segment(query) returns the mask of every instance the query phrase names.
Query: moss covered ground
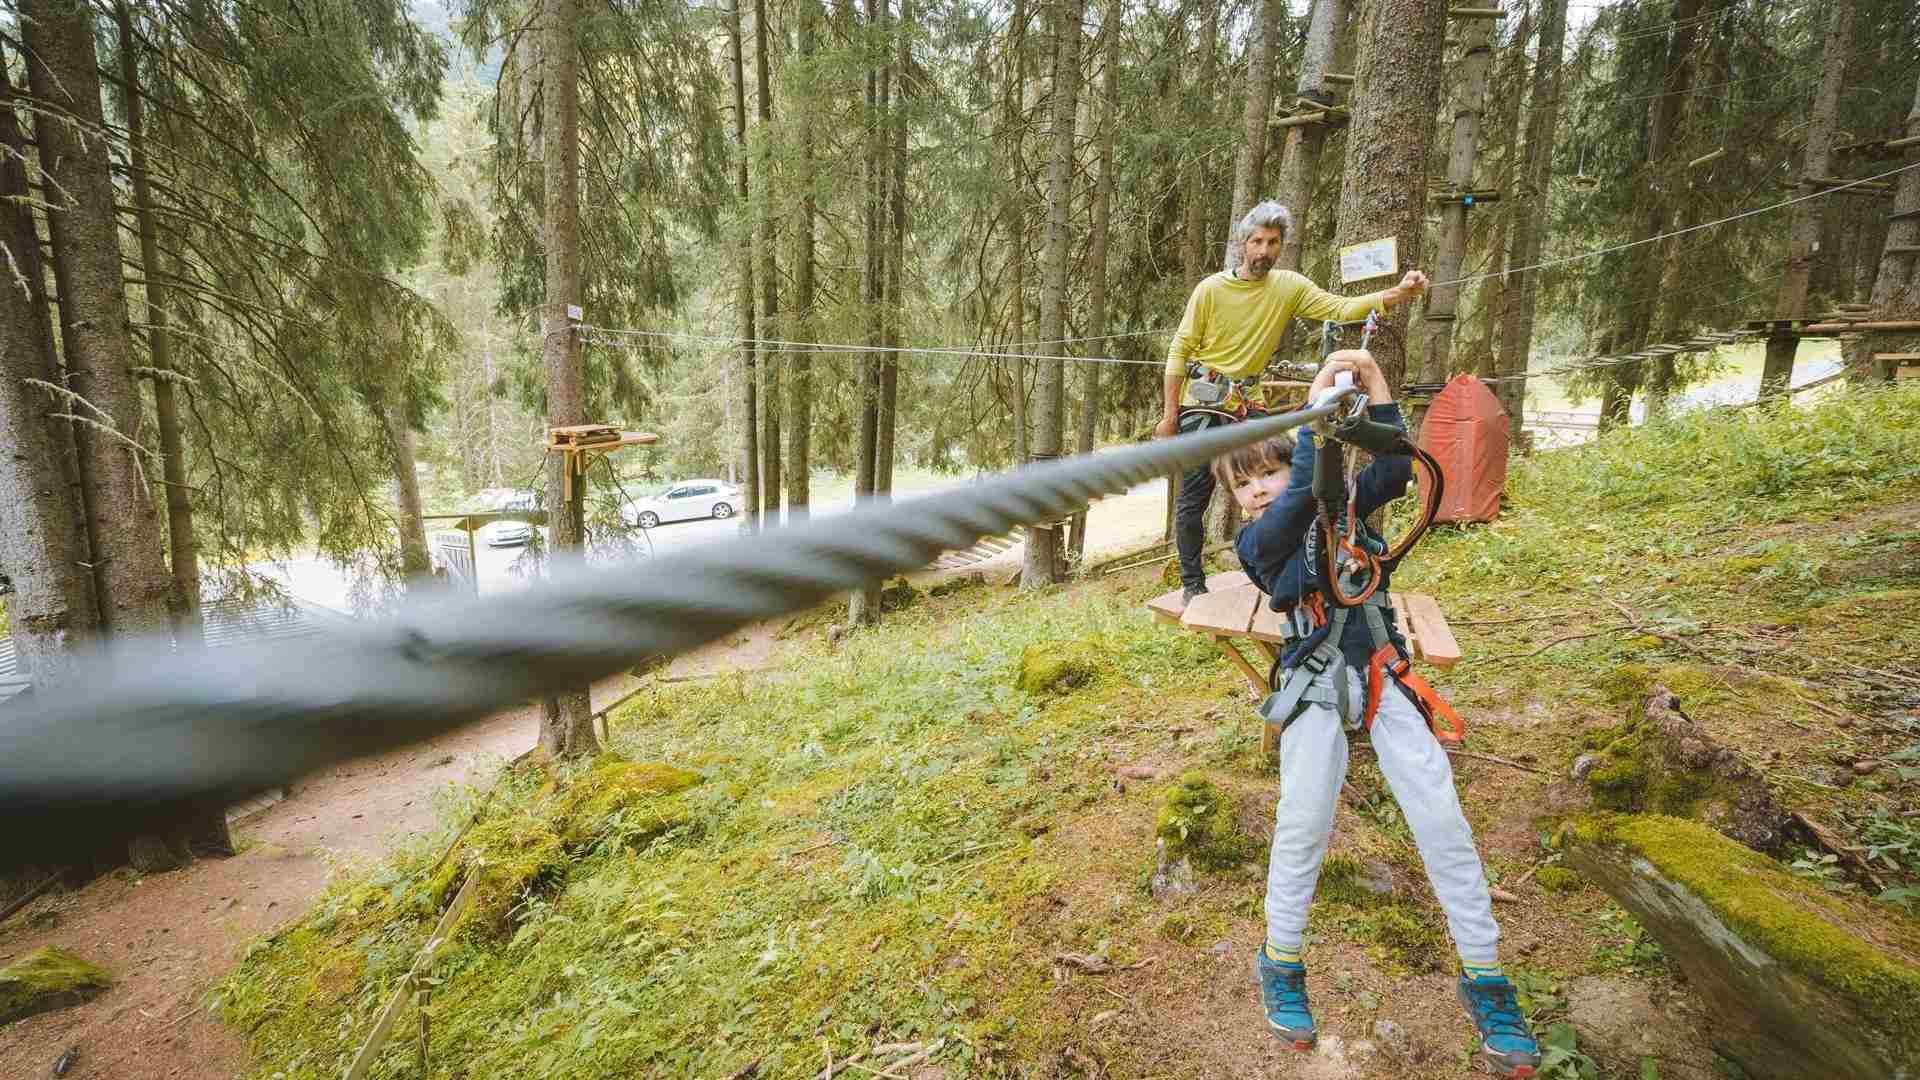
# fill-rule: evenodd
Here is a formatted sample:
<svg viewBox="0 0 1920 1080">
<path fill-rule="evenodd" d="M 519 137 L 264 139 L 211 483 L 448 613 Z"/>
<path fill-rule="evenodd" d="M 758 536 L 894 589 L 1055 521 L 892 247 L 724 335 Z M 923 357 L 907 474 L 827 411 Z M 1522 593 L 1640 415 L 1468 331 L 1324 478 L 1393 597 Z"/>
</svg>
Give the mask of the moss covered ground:
<svg viewBox="0 0 1920 1080">
<path fill-rule="evenodd" d="M 1275 790 L 1243 684 L 1211 642 L 1150 622 L 1141 605 L 1164 588 L 1152 567 L 1036 594 L 983 586 L 931 597 L 837 643 L 800 633 L 775 672 L 650 687 L 610 718 L 616 761 L 513 771 L 449 859 L 439 858 L 478 797 L 449 808 L 448 830 L 341 878 L 308 916 L 258 943 L 213 994 L 219 1015 L 251 1041 L 259 1077 L 336 1077 L 425 938 L 457 874 L 491 874 L 472 929 L 448 945 L 433 971 L 434 1076 L 630 1076 L 806 1076 L 875 1042 L 946 1039 L 928 1064 L 948 1076 L 1075 1075 L 1096 1059 L 1110 1076 L 1304 1075 L 1304 1057 L 1279 1057 L 1262 1029 L 1247 964 L 1260 937 L 1265 845 Z M 1540 843 L 1554 822 L 1553 788 L 1590 733 L 1619 724 L 1644 684 L 1667 684 L 1706 731 L 1759 766 L 1784 802 L 1875 848 L 1884 886 L 1920 886 L 1920 836 L 1905 828 L 1919 775 L 1920 633 L 1920 389 L 1833 398 L 1810 410 L 1723 412 L 1635 430 L 1516 464 L 1503 517 L 1491 525 L 1438 530 L 1401 569 L 1399 585 L 1437 596 L 1469 658 L 1435 679 L 1469 721 L 1470 746 L 1543 771 L 1459 758 L 1456 775 L 1492 879 L 1518 895 L 1500 908 L 1509 963 L 1535 988 L 1602 973 L 1685 994 L 1633 925 Z M 1308 958 L 1323 1027 L 1356 1040 L 1387 1018 L 1407 1028 L 1418 1075 L 1463 1076 L 1468 1026 L 1448 1009 L 1450 948 L 1411 839 L 1368 751 L 1358 749 L 1338 818 L 1331 887 L 1315 907 Z M 1254 858 L 1208 860 L 1195 894 L 1163 902 L 1148 896 L 1156 836 L 1174 819 L 1219 851 L 1250 850 Z M 380 1058 L 374 1076 L 417 1076 L 413 1046 L 403 1039 Z M 1815 885 L 1892 909 L 1868 883 L 1832 874 Z M 1119 970 L 1101 977 L 1061 969 L 1057 954 L 1099 955 Z M 1390 894 L 1354 887 L 1353 874 L 1385 866 Z M 1531 996 L 1543 1022 L 1566 1019 L 1565 997 Z M 1671 1052 L 1709 1068 L 1706 1039 Z"/>
</svg>

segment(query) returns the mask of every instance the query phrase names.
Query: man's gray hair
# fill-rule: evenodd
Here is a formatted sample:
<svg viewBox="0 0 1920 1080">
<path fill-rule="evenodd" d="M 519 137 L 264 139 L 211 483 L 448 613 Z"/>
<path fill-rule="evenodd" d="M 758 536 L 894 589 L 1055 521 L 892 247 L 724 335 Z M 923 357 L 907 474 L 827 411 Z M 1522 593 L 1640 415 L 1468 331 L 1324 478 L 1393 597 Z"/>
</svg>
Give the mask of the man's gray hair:
<svg viewBox="0 0 1920 1080">
<path fill-rule="evenodd" d="M 1280 230 L 1283 236 L 1291 232 L 1293 224 L 1290 210 L 1277 202 L 1268 199 L 1253 206 L 1239 222 L 1236 231 L 1236 239 L 1244 239 L 1257 229 L 1267 228 Z"/>
</svg>

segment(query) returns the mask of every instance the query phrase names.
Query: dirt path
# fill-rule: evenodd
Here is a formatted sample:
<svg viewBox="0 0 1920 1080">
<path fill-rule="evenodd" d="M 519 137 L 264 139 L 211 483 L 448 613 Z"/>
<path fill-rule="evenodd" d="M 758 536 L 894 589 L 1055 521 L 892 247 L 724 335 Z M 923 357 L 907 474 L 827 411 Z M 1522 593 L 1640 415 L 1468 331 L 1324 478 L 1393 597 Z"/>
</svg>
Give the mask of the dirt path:
<svg viewBox="0 0 1920 1080">
<path fill-rule="evenodd" d="M 41 945 L 59 945 L 110 969 L 119 983 L 87 1005 L 26 1019 L 0 1029 L 0 1078 L 51 1076 L 55 1061 L 71 1047 L 79 1050 L 67 1078 L 230 1078 L 246 1068 L 244 1041 L 199 1008 L 206 987 L 231 967 L 243 942 L 303 913 L 325 885 L 335 865 L 376 856 L 391 838 L 430 829 L 436 820 L 433 792 L 449 785 L 480 780 L 531 745 L 538 725 L 538 706 L 525 706 L 467 725 L 426 743 L 342 764 L 297 780 L 285 800 L 236 823 L 232 832 L 242 852 L 232 858 L 200 860 L 183 871 L 140 877 L 127 870 L 96 881 L 80 891 L 39 900 L 0 927 L 0 965 Z M 606 708 L 640 684 L 624 673 L 593 686 L 595 709 Z"/>
</svg>

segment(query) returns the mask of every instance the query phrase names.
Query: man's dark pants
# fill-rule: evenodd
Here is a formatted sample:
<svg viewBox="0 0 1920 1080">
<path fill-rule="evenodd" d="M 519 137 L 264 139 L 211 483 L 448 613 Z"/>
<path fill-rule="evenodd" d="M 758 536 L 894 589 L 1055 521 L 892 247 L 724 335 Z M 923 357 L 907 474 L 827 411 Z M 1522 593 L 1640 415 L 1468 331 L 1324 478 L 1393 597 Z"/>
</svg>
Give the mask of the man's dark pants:
<svg viewBox="0 0 1920 1080">
<path fill-rule="evenodd" d="M 1216 481 L 1210 468 L 1204 465 L 1187 471 L 1182 477 L 1180 490 L 1175 505 L 1175 537 L 1183 587 L 1189 589 L 1204 588 L 1206 577 L 1202 561 L 1205 536 L 1205 517 L 1216 488 Z"/>
</svg>

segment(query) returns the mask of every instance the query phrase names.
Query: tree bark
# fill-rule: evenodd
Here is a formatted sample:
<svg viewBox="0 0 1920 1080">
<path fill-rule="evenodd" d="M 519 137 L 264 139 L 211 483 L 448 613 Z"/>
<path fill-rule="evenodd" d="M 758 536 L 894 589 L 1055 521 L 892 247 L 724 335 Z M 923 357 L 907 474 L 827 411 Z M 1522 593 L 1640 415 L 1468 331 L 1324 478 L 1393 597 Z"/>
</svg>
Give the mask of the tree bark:
<svg viewBox="0 0 1920 1080">
<path fill-rule="evenodd" d="M 431 580 L 431 561 L 424 526 L 422 505 L 418 482 L 416 442 L 404 394 L 376 390 L 369 395 L 369 405 L 381 422 L 388 447 L 389 460 L 395 481 L 397 520 L 401 568 L 410 591 Z"/>
<path fill-rule="evenodd" d="M 1244 141 L 1236 157 L 1234 188 L 1223 266 L 1231 268 L 1238 265 L 1240 257 L 1240 238 L 1237 233 L 1237 222 L 1251 209 L 1264 183 L 1270 120 L 1273 110 L 1276 85 L 1275 71 L 1285 0 L 1260 0 L 1260 18 L 1258 36 L 1249 53 L 1248 96 L 1243 117 Z"/>
<path fill-rule="evenodd" d="M 1669 158 L 1674 135 L 1693 80 L 1692 54 L 1698 37 L 1701 11 L 1706 0 L 1675 0 L 1672 35 L 1668 41 L 1661 71 L 1661 93 L 1650 100 L 1645 162 L 1644 216 L 1636 240 L 1649 240 L 1664 231 L 1671 214 L 1670 186 L 1680 172 Z M 1615 365 L 1604 385 L 1597 429 L 1602 433 L 1630 419 L 1631 400 L 1643 377 L 1639 363 Z M 1631 352 L 1645 348 L 1653 313 L 1649 304 L 1629 306 L 1617 346 Z M 1658 246 L 1650 242 L 1633 249 L 1628 280 L 1648 283 L 1657 280 Z"/>
<path fill-rule="evenodd" d="M 793 323 L 801 340 L 815 340 L 812 335 L 815 294 L 815 225 L 817 212 L 814 120 L 811 100 L 802 102 L 798 113 L 800 212 L 795 231 Z M 810 359 L 805 352 L 796 352 L 788 360 L 787 451 L 787 514 L 792 523 L 804 522 L 810 515 L 810 432 L 811 382 Z M 811 79 L 819 15 L 817 0 L 800 0 L 798 38 L 800 59 Z"/>
<path fill-rule="evenodd" d="M 1853 38 L 1853 0 L 1832 0 L 1823 54 L 1821 80 L 1813 101 L 1802 158 L 1799 194 L 1808 197 L 1822 189 L 1812 178 L 1829 176 L 1832 139 L 1842 85 Z M 1788 262 L 1775 304 L 1775 318 L 1797 318 L 1806 315 L 1810 281 L 1821 234 L 1820 208 L 1803 202 L 1792 208 Z M 1760 397 L 1772 397 L 1785 391 L 1790 384 L 1799 338 L 1791 332 L 1769 336 L 1761 377 Z"/>
<path fill-rule="evenodd" d="M 1088 257 L 1091 276 L 1088 335 L 1093 352 L 1110 356 L 1111 343 L 1105 336 L 1108 330 L 1109 282 L 1108 250 L 1115 182 L 1116 73 L 1119 65 L 1118 45 L 1123 9 L 1121 0 L 1112 0 L 1102 18 L 1102 81 L 1098 135 L 1098 174 L 1093 198 Z M 1090 454 L 1094 448 L 1100 396 L 1100 363 L 1083 363 L 1080 407 L 1076 444 L 1078 454 Z M 1070 558 L 1077 563 L 1085 559 L 1088 515 L 1084 509 L 1072 517 L 1068 546 Z"/>
<path fill-rule="evenodd" d="M 543 362 L 549 427 L 585 424 L 584 376 L 578 340 L 569 320 L 567 307 L 580 302 L 579 101 L 578 0 L 544 0 L 542 19 L 542 65 L 545 244 L 545 305 L 543 311 Z M 584 475 L 575 476 L 569 486 L 566 476 L 574 455 L 549 454 L 547 496 L 550 547 L 560 559 L 580 551 L 584 541 Z M 599 752 L 587 687 L 548 698 L 539 744 L 556 757 L 581 757 Z"/>
<path fill-rule="evenodd" d="M 73 446 L 70 427 L 49 414 L 68 409 L 47 392 L 28 385 L 28 379 L 59 384 L 40 247 L 24 168 L 26 140 L 18 125 L 7 57 L 0 53 L 0 141 L 7 151 L 0 161 L 0 196 L 5 198 L 4 239 L 17 275 L 0 275 L 0 443 L 7 451 L 0 459 L 0 559 L 14 591 L 7 599 L 10 631 L 22 671 L 38 687 L 58 685 L 69 670 L 75 646 L 96 628 L 96 605 L 88 551 L 72 472 Z"/>
<path fill-rule="evenodd" d="M 1325 124 L 1307 124 L 1288 127 L 1276 187 L 1278 199 L 1292 212 L 1293 229 L 1284 237 L 1276 268 L 1298 272 L 1301 263 L 1305 234 L 1318 178 L 1319 162 L 1329 129 Z M 1315 0 L 1311 11 L 1298 86 L 1299 97 L 1330 103 L 1334 100 L 1323 82 L 1346 26 L 1345 0 Z"/>
<path fill-rule="evenodd" d="M 137 217 L 151 366 L 159 373 L 151 380 L 165 494 L 170 559 L 171 609 L 178 643 L 194 647 L 201 643 L 200 582 L 190 489 L 186 474 L 184 444 L 175 385 L 167 375 L 174 371 L 168 322 L 168 300 L 161 269 L 156 225 L 152 211 L 144 117 L 144 90 L 139 71 L 140 47 L 133 33 L 131 8 L 124 2 L 117 6 L 121 61 L 122 90 L 125 102 L 132 193 Z"/>
<path fill-rule="evenodd" d="M 1042 340 L 1053 342 L 1064 338 L 1069 236 L 1068 222 L 1072 193 L 1075 127 L 1077 118 L 1080 48 L 1086 0 L 1054 0 L 1054 68 L 1052 78 L 1052 138 L 1048 186 L 1048 215 L 1040 327 Z M 1065 397 L 1064 360 L 1041 360 L 1033 455 L 1035 462 L 1059 458 L 1064 445 Z M 1065 579 L 1061 529 L 1055 523 L 1031 527 L 1027 533 L 1021 589 L 1036 589 Z"/>
<path fill-rule="evenodd" d="M 1419 268 L 1423 259 L 1424 215 L 1428 184 L 1426 163 L 1433 136 L 1433 103 L 1438 100 L 1446 11 L 1446 0 L 1382 0 L 1366 24 L 1355 77 L 1361 92 L 1356 95 L 1348 134 L 1336 248 L 1389 236 L 1396 236 L 1401 269 Z M 1405 380 L 1407 309 L 1403 306 L 1381 314 L 1382 331 L 1373 338 L 1372 350 L 1396 396 Z M 1375 289 L 1395 282 L 1376 280 L 1366 285 Z"/>
<path fill-rule="evenodd" d="M 1209 245 L 1206 230 L 1206 173 L 1202 161 L 1192 160 L 1186 166 L 1182 186 L 1185 198 L 1184 265 L 1186 284 L 1190 289 L 1213 270 L 1206 264 Z M 1199 76 L 1193 90 L 1199 108 L 1189 122 L 1196 131 L 1211 122 L 1213 96 L 1218 80 L 1218 52 L 1220 5 L 1209 4 L 1202 38 Z"/>
<path fill-rule="evenodd" d="M 104 124 L 91 9 L 72 0 L 30 0 L 20 5 L 20 29 L 28 57 L 29 83 L 40 107 L 68 114 L 72 123 L 41 114 L 34 126 L 50 199 L 71 200 L 48 211 L 59 223 L 52 254 L 65 285 L 61 297 L 67 388 L 87 404 L 62 401 L 60 410 L 87 418 L 77 424 L 77 435 L 86 452 L 80 478 L 92 545 L 100 628 L 112 634 L 157 633 L 169 628 L 168 581 L 146 479 L 144 453 L 133 441 L 140 427 L 141 399 L 131 371 L 133 347 L 123 281 L 110 158 L 105 141 L 91 134 Z"/>
<path fill-rule="evenodd" d="M 1434 270 L 1436 285 L 1426 298 L 1423 320 L 1433 325 L 1427 337 L 1427 349 L 1421 372 L 1421 382 L 1442 383 L 1453 369 L 1453 345 L 1460 286 L 1448 283 L 1459 280 L 1467 248 L 1469 206 L 1462 200 L 1444 205 L 1442 235 Z M 1447 171 L 1448 184 L 1456 192 L 1472 189 L 1491 55 L 1492 19 L 1470 19 L 1461 29 L 1463 52 L 1459 67 L 1459 82 Z"/>
<path fill-rule="evenodd" d="M 1881 318 L 1920 308 L 1920 256 L 1913 251 L 1920 243 L 1920 168 L 1900 174 L 1894 194 L 1892 215 L 1870 292 L 1874 312 Z M 1844 346 L 1851 381 L 1888 380 L 1895 375 L 1890 365 L 1873 361 L 1875 351 L 1899 351 L 1880 347 L 1890 343 L 1882 333 L 1861 334 Z M 1908 138 L 1920 138 L 1920 84 L 1916 85 L 1904 133 Z"/>
<path fill-rule="evenodd" d="M 738 253 L 738 280 L 739 359 L 741 370 L 742 443 L 739 449 L 739 483 L 742 490 L 743 515 L 742 528 L 750 532 L 759 528 L 760 488 L 760 468 L 755 306 L 753 243 L 754 239 L 750 199 L 741 0 L 731 0 L 727 27 L 730 51 L 736 161 L 736 198 L 742 218 L 741 227 L 743 242 Z"/>
<path fill-rule="evenodd" d="M 864 117 L 864 193 L 863 266 L 861 284 L 862 309 L 867 345 L 871 348 L 884 344 L 885 259 L 887 246 L 886 212 L 888 183 L 886 121 L 888 82 L 878 45 L 888 11 L 887 0 L 868 0 L 862 60 L 867 70 L 866 107 Z M 876 491 L 881 387 L 881 353 L 876 349 L 861 357 L 861 423 L 854 489 L 856 503 L 871 498 Z M 849 624 L 870 626 L 879 620 L 881 583 L 875 582 L 854 591 L 849 597 Z"/>
<path fill-rule="evenodd" d="M 1026 87 L 1025 40 L 1028 16 L 1027 0 L 1014 0 L 1014 11 L 1009 30 L 1005 106 L 1005 157 L 1009 170 L 1004 214 L 1008 222 L 1011 257 L 1010 320 L 1014 354 L 1025 353 L 1028 339 L 1025 282 L 1027 231 L 1025 210 L 1024 113 Z M 1027 406 L 1026 363 L 1022 358 L 1008 362 L 1015 462 L 1026 462 L 1030 456 L 1030 429 Z"/>
<path fill-rule="evenodd" d="M 1551 183 L 1554 139 L 1560 101 L 1561 73 L 1568 0 L 1546 0 L 1533 74 L 1524 161 L 1510 204 L 1510 239 L 1506 257 L 1508 267 L 1526 267 L 1539 261 L 1546 227 L 1545 209 Z M 1503 306 L 1498 374 L 1509 380 L 1494 384 L 1508 414 L 1511 436 L 1517 446 L 1524 419 L 1525 385 L 1538 290 L 1538 272 L 1526 271 L 1505 285 L 1507 302 Z"/>
<path fill-rule="evenodd" d="M 755 0 L 756 88 L 761 164 L 756 216 L 759 225 L 756 243 L 760 258 L 758 271 L 761 294 L 760 326 L 768 337 L 774 337 L 778 318 L 777 235 L 773 210 L 772 89 L 770 79 L 769 41 L 766 0 Z M 781 366 L 775 351 L 762 348 L 759 359 L 764 386 L 758 402 L 764 415 L 764 431 L 760 444 L 763 467 L 760 493 L 765 525 L 777 526 L 781 519 L 782 466 L 781 457 Z"/>
<path fill-rule="evenodd" d="M 903 273 L 907 225 L 908 136 L 906 103 L 907 73 L 911 68 L 910 29 L 915 23 L 910 0 L 901 0 L 900 17 L 890 26 L 896 49 L 897 100 L 890 109 L 890 165 L 885 298 L 885 343 L 890 349 L 901 346 L 904 321 Z M 879 395 L 876 434 L 875 496 L 882 501 L 891 501 L 896 456 L 899 366 L 896 353 L 886 353 L 879 370 Z"/>
</svg>

